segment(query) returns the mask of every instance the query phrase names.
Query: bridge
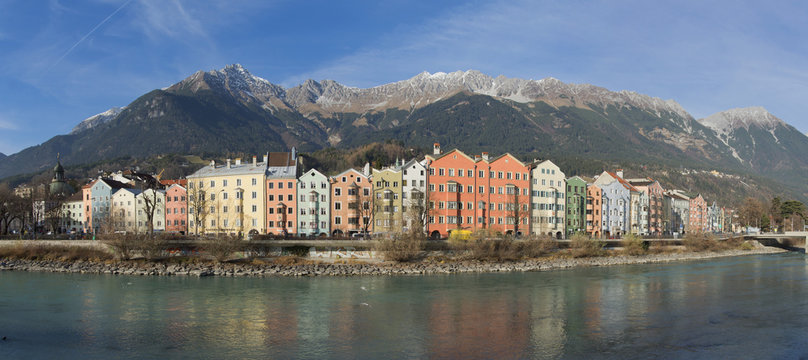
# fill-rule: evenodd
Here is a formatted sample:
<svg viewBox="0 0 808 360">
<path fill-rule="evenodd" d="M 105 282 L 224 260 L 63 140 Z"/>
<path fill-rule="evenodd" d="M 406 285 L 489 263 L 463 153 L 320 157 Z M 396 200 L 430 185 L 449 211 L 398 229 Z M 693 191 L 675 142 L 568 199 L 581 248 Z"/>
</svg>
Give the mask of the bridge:
<svg viewBox="0 0 808 360">
<path fill-rule="evenodd" d="M 782 248 L 791 251 L 795 251 L 805 253 L 806 251 L 806 243 L 808 243 L 808 232 L 787 232 L 783 234 L 756 234 L 744 235 L 744 240 L 755 240 L 766 246 L 772 246 Z"/>
</svg>

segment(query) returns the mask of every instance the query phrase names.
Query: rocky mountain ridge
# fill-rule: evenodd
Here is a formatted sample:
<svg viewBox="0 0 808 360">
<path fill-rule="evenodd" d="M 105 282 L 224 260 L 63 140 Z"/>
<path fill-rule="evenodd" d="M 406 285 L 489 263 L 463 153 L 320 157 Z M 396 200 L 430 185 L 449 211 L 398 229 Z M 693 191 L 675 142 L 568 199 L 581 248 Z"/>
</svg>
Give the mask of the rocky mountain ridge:
<svg viewBox="0 0 808 360">
<path fill-rule="evenodd" d="M 733 110 L 697 121 L 678 103 L 629 91 L 613 91 L 589 84 L 569 84 L 553 78 L 534 80 L 489 76 L 474 70 L 432 74 L 424 72 L 409 79 L 365 89 L 346 86 L 331 80 L 309 80 L 290 88 L 275 85 L 237 64 L 217 70 L 199 71 L 170 87 L 151 91 L 122 108 L 115 108 L 82 121 L 73 131 L 0 160 L 0 177 L 49 168 L 56 153 L 61 153 L 64 164 L 96 161 L 124 156 L 146 156 L 154 154 L 230 154 L 278 151 L 294 146 L 305 152 L 333 146 L 349 148 L 372 142 L 395 140 L 413 147 L 429 148 L 433 141 L 470 152 L 511 152 L 519 156 L 659 164 L 675 167 L 682 165 L 753 173 L 780 178 L 808 173 L 808 163 L 798 154 L 808 153 L 808 138 L 762 109 Z"/>
</svg>

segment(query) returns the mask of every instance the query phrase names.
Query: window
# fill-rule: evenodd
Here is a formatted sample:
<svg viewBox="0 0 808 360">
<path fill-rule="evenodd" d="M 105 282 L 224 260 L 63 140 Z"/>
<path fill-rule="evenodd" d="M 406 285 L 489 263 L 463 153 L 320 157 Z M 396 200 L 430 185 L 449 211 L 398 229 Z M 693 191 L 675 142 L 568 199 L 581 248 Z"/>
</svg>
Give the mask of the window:
<svg viewBox="0 0 808 360">
<path fill-rule="evenodd" d="M 223 192 L 222 194 L 222 198 L 223 200 L 227 200 L 228 198 L 228 194 L 227 192 Z"/>
<path fill-rule="evenodd" d="M 252 208 L 251 209 L 253 213 L 257 212 L 257 205 L 252 205 Z"/>
<path fill-rule="evenodd" d="M 224 187 L 228 186 L 227 180 L 223 180 L 222 182 L 222 186 Z"/>
<path fill-rule="evenodd" d="M 236 186 L 241 186 L 242 184 L 242 183 L 241 179 L 237 179 L 236 182 Z"/>
<path fill-rule="evenodd" d="M 251 195 L 252 199 L 256 199 L 257 197 L 257 192 L 253 191 Z"/>
<path fill-rule="evenodd" d="M 271 182 L 269 182 L 268 185 L 268 189 L 274 189 L 274 184 Z"/>
<path fill-rule="evenodd" d="M 252 178 L 251 184 L 254 186 L 257 185 L 257 180 L 256 178 Z M 255 226 L 254 224 L 253 226 Z"/>
<path fill-rule="evenodd" d="M 341 189 L 339 188 L 335 188 L 334 191 L 334 195 L 337 196 L 341 196 Z M 349 190 L 349 195 L 350 193 L 350 188 Z"/>
<path fill-rule="evenodd" d="M 274 195 L 270 194 L 269 196 L 268 194 L 268 201 L 274 201 Z"/>
<path fill-rule="evenodd" d="M 302 189 L 306 189 L 306 185 L 305 182 L 300 182 L 299 187 Z"/>
<path fill-rule="evenodd" d="M 341 202 L 335 202 L 334 205 L 334 209 L 337 210 L 341 210 Z"/>
<path fill-rule="evenodd" d="M 287 197 L 287 201 L 293 201 L 294 199 L 292 194 L 288 194 Z"/>
<path fill-rule="evenodd" d="M 216 181 L 212 180 L 210 182 L 210 187 L 215 187 L 215 182 Z"/>
<path fill-rule="evenodd" d="M 223 206 L 222 208 L 222 212 L 225 213 L 229 212 L 228 211 L 228 206 Z"/>
</svg>

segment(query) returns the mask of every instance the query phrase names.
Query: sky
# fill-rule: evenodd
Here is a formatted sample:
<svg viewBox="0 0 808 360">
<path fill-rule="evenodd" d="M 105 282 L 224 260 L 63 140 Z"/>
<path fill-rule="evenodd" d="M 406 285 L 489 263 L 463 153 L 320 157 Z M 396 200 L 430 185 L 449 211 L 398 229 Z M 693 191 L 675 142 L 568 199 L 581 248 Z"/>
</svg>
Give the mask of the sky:
<svg viewBox="0 0 808 360">
<path fill-rule="evenodd" d="M 331 79 L 346 85 L 365 88 L 407 79 L 421 72 L 446 72 L 475 69 L 490 75 L 534 79 L 553 77 L 568 83 L 590 83 L 615 91 L 628 90 L 677 101 L 697 119 L 736 107 L 761 106 L 804 133 L 808 131 L 808 120 L 802 108 L 808 98 L 808 1 L 578 1 L 523 1 L 519 0 L 467 1 L 304 1 L 262 0 L 217 1 L 203 0 L 0 0 L 0 152 L 8 155 L 68 132 L 85 118 L 117 106 L 124 106 L 147 92 L 173 84 L 200 70 L 218 69 L 239 62 L 253 74 L 289 88 L 309 79 Z"/>
</svg>

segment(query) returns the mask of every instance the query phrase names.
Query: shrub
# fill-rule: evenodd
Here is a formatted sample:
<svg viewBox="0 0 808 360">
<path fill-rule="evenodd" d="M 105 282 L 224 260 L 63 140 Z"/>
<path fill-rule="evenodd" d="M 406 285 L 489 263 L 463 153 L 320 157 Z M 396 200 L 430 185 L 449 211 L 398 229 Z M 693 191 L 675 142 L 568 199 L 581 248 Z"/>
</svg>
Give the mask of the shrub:
<svg viewBox="0 0 808 360">
<path fill-rule="evenodd" d="M 570 247 L 572 256 L 576 258 L 583 257 L 596 257 L 605 255 L 605 242 L 595 239 L 591 239 L 583 234 L 576 234 L 571 237 Z"/>
<path fill-rule="evenodd" d="M 426 237 L 420 230 L 414 230 L 406 233 L 398 233 L 389 238 L 377 240 L 374 244 L 374 249 L 382 253 L 385 259 L 400 262 L 406 262 L 414 260 L 420 256 L 425 246 Z"/>
<path fill-rule="evenodd" d="M 740 246 L 739 248 L 742 250 L 746 251 L 750 251 L 754 249 L 754 246 L 749 242 L 743 242 Z"/>
<path fill-rule="evenodd" d="M 166 248 L 167 241 L 163 236 L 151 234 L 141 235 L 137 245 L 139 249 L 141 254 L 145 259 L 150 260 L 154 260 L 162 256 Z"/>
<path fill-rule="evenodd" d="M 720 244 L 716 241 L 712 235 L 705 233 L 695 232 L 691 232 L 686 234 L 682 242 L 685 247 L 690 251 L 696 252 L 711 251 L 720 249 Z"/>
<path fill-rule="evenodd" d="M 621 245 L 625 254 L 632 255 L 642 255 L 648 253 L 648 244 L 641 238 L 635 234 L 626 234 L 621 241 Z"/>
<path fill-rule="evenodd" d="M 231 257 L 233 253 L 240 249 L 244 246 L 243 242 L 239 237 L 227 235 L 218 235 L 213 237 L 202 240 L 202 248 L 206 253 L 210 255 L 218 262 L 222 262 L 226 261 Z"/>
<path fill-rule="evenodd" d="M 522 256 L 528 258 L 537 258 L 548 254 L 554 251 L 558 248 L 558 243 L 553 238 L 545 234 L 537 236 L 531 235 L 525 238 L 525 240 L 519 243 Z"/>
<path fill-rule="evenodd" d="M 123 260 L 128 260 L 132 258 L 137 251 L 139 246 L 138 244 L 139 240 L 135 234 L 127 234 L 109 233 L 103 235 L 105 239 L 100 241 L 109 247 L 118 259 Z"/>
</svg>

